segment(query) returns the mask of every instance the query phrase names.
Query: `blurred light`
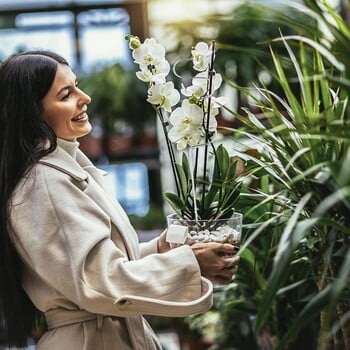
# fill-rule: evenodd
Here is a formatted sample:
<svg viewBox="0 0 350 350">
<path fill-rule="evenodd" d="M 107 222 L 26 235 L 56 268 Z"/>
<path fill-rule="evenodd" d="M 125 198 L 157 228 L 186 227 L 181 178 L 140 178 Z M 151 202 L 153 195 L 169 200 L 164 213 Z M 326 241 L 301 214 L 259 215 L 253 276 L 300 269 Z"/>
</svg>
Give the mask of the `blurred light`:
<svg viewBox="0 0 350 350">
<path fill-rule="evenodd" d="M 149 209 L 149 194 L 148 171 L 147 166 L 142 163 L 128 163 L 124 164 L 103 165 L 98 167 L 108 172 L 107 181 L 108 179 L 111 192 L 120 203 L 127 213 L 141 216 L 146 215 Z"/>
<path fill-rule="evenodd" d="M 72 12 L 67 11 L 58 12 L 52 13 L 51 12 L 45 13 L 24 13 L 17 15 L 16 20 L 16 27 L 39 26 L 48 26 L 54 24 L 59 26 L 60 25 L 65 26 L 72 25 L 74 21 L 74 17 Z"/>
</svg>

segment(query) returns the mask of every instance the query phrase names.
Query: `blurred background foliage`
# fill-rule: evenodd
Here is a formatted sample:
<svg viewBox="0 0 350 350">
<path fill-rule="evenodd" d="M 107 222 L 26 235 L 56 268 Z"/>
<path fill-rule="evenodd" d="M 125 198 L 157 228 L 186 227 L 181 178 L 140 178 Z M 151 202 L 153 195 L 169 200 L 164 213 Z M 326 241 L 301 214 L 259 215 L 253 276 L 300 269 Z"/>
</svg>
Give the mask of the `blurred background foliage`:
<svg viewBox="0 0 350 350">
<path fill-rule="evenodd" d="M 147 86 L 137 79 L 135 72 L 132 68 L 128 68 L 121 64 L 116 64 L 104 67 L 89 74 L 82 75 L 80 79 L 80 85 L 83 90 L 92 97 L 92 101 L 89 107 L 89 113 L 93 121 L 97 120 L 101 122 L 106 133 L 114 133 L 123 132 L 120 126 L 126 123 L 137 133 L 141 132 L 146 124 L 150 122 L 155 122 L 155 114 L 153 108 L 145 99 L 147 95 Z"/>
<path fill-rule="evenodd" d="M 166 29 L 174 36 L 175 31 L 176 44 L 169 52 L 169 59 L 174 62 L 179 58 L 185 58 L 196 43 L 201 40 L 208 42 L 215 40 L 217 49 L 217 56 L 215 62 L 216 70 L 222 74 L 229 80 L 233 80 L 240 86 L 248 86 L 262 82 L 267 83 L 270 90 L 283 95 L 283 90 L 277 81 L 270 75 L 273 70 L 273 63 L 269 50 L 269 43 L 273 38 L 290 35 L 302 35 L 306 33 L 310 35 L 319 37 L 323 34 L 318 27 L 315 19 L 300 11 L 300 6 L 290 7 L 286 6 L 274 8 L 252 2 L 248 2 L 238 6 L 230 14 L 212 14 L 200 22 L 191 21 L 170 23 Z M 189 66 L 185 63 L 177 65 L 177 72 L 185 76 Z M 282 47 L 275 47 L 276 51 L 288 64 L 289 60 Z M 239 102 L 240 106 L 248 104 L 245 100 L 247 96 L 242 94 Z M 286 67 L 292 70 L 292 66 Z"/>
</svg>

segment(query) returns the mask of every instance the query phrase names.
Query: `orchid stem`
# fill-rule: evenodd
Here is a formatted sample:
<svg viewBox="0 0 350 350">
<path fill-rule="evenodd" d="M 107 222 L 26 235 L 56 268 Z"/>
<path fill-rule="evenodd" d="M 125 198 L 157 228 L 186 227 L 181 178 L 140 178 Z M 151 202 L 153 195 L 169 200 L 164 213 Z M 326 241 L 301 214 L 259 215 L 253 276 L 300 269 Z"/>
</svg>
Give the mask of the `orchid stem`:
<svg viewBox="0 0 350 350">
<path fill-rule="evenodd" d="M 196 195 L 196 186 L 194 172 L 196 169 L 197 161 L 196 161 L 198 158 L 198 149 L 196 149 L 196 153 L 195 158 L 196 160 L 193 159 L 193 148 L 190 148 L 189 151 L 189 155 L 190 165 L 192 169 L 194 163 L 195 165 L 192 172 L 192 170 L 191 168 L 190 170 L 192 186 L 193 200 L 195 219 L 195 220 L 197 224 L 199 219 L 198 216 L 197 200 Z"/>
<path fill-rule="evenodd" d="M 203 176 L 203 180 L 205 180 L 207 171 L 207 163 L 208 147 L 208 143 L 210 139 L 209 131 L 210 119 L 211 97 L 212 93 L 213 75 L 213 71 L 215 55 L 215 42 L 213 39 L 212 44 L 211 61 L 209 66 L 208 73 L 208 97 L 207 114 L 207 118 L 205 128 L 205 142 L 204 159 Z M 203 181 L 202 194 L 202 209 L 204 212 L 204 203 L 206 188 L 206 181 Z"/>
<path fill-rule="evenodd" d="M 170 158 L 170 162 L 172 167 L 172 171 L 174 176 L 175 184 L 177 192 L 180 196 L 180 190 L 179 177 L 177 172 L 175 166 L 176 161 L 172 145 L 167 135 L 167 123 L 164 119 L 164 117 L 161 109 L 157 108 L 158 115 L 160 119 L 163 130 L 165 136 L 168 152 Z"/>
</svg>

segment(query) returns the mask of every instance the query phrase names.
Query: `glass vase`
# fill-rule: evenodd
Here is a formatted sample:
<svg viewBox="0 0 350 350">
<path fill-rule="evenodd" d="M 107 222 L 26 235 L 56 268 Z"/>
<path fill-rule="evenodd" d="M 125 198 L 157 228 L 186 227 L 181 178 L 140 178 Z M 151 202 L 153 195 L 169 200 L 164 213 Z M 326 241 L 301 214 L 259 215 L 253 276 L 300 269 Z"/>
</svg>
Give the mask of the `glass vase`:
<svg viewBox="0 0 350 350">
<path fill-rule="evenodd" d="M 190 244 L 200 242 L 206 243 L 206 242 L 229 243 L 235 246 L 235 252 L 237 253 L 239 249 L 242 230 L 243 214 L 235 212 L 231 217 L 224 219 L 192 220 L 180 218 L 175 214 L 171 214 L 167 216 L 167 222 L 168 230 L 167 241 L 174 247 L 180 244 Z"/>
</svg>

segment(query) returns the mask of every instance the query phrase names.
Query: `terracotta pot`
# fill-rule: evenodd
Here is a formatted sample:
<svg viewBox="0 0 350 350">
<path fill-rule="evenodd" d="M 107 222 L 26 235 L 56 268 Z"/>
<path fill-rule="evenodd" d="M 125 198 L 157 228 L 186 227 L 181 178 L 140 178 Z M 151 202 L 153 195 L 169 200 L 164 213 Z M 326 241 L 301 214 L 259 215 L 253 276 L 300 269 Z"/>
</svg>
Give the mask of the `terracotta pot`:
<svg viewBox="0 0 350 350">
<path fill-rule="evenodd" d="M 143 135 L 139 135 L 138 137 L 138 141 L 137 143 L 139 147 L 146 148 L 157 148 L 158 146 L 158 141 L 156 136 Z"/>
<path fill-rule="evenodd" d="M 107 155 L 117 155 L 121 153 L 124 153 L 129 150 L 132 149 L 133 145 L 133 137 L 128 135 L 127 136 L 119 135 L 107 135 L 105 139 L 105 150 Z"/>
</svg>

